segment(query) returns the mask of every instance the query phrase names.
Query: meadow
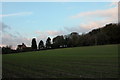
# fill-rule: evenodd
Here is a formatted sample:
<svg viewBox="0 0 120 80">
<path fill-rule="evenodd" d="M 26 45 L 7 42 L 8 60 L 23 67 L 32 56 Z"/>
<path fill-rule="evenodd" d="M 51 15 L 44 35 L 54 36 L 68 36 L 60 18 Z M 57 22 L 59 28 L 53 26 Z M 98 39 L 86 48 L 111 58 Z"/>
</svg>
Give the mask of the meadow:
<svg viewBox="0 0 120 80">
<path fill-rule="evenodd" d="M 20 53 L 10 54 L 6 54 L 2 56 L 3 66 L 2 65 L 3 71 L 3 78 L 117 78 L 118 76 L 118 45 L 103 45 L 99 46 L 94 46 L 80 47 L 68 48 L 58 49 L 39 51 L 26 52 Z"/>
</svg>

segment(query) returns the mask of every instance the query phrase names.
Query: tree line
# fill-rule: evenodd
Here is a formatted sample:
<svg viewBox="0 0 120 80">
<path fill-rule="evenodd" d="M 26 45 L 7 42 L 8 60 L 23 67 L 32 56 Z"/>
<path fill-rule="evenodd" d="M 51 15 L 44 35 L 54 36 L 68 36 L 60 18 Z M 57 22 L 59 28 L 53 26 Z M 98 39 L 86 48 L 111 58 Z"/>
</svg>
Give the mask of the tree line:
<svg viewBox="0 0 120 80">
<path fill-rule="evenodd" d="M 36 38 L 33 38 L 31 43 L 31 47 L 27 49 L 28 48 L 21 50 L 24 51 L 31 51 L 44 50 L 49 49 L 64 48 L 73 47 L 88 46 L 98 45 L 113 44 L 119 44 L 120 42 L 120 22 L 119 24 L 115 23 L 112 23 L 108 24 L 101 28 L 94 29 L 91 31 L 85 34 L 78 35 L 80 34 L 76 32 L 73 32 L 67 35 L 59 35 L 55 37 L 52 40 L 49 36 L 47 39 L 45 43 L 41 40 L 39 42 L 37 46 Z M 10 52 L 11 50 L 11 53 L 14 52 L 20 52 L 20 50 L 18 49 L 14 51 L 14 50 L 12 51 L 7 45 L 6 49 L 4 46 L 2 49 L 3 53 L 7 53 L 5 52 L 7 49 L 9 54 Z"/>
</svg>

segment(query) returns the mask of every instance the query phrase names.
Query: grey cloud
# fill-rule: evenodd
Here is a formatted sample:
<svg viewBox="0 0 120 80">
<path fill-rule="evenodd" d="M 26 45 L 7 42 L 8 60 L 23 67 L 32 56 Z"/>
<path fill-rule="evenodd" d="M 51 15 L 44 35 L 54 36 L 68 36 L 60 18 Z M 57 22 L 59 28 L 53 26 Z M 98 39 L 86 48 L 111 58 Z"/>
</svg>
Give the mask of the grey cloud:
<svg viewBox="0 0 120 80">
<path fill-rule="evenodd" d="M 68 34 L 69 33 L 74 32 L 83 33 L 88 31 L 88 29 L 86 29 L 80 26 L 76 26 L 72 27 L 68 28 L 70 27 L 64 27 L 64 28 Z"/>
<path fill-rule="evenodd" d="M 1 39 L 3 40 L 1 42 L 3 43 L 0 43 L 0 45 L 12 45 L 13 48 L 16 48 L 18 44 L 25 43 L 26 45 L 30 45 L 30 39 L 26 37 L 23 36 L 18 32 L 9 33 L 10 30 L 12 30 L 10 26 L 9 26 L 4 23 L 0 22 L 1 27 L 0 25 L 1 29 L 0 32 L 2 32 Z M 9 32 L 8 30 L 9 28 Z"/>
<path fill-rule="evenodd" d="M 22 36 L 16 36 L 12 34 L 8 33 L 3 33 L 2 38 L 2 45 L 12 45 L 13 48 L 16 48 L 18 44 L 24 43 L 28 45 L 30 44 L 29 41 L 30 43 L 30 39 L 27 38 Z"/>
<path fill-rule="evenodd" d="M 11 29 L 11 27 L 2 22 L 0 22 L 0 31 L 4 32 L 6 29 Z"/>
</svg>

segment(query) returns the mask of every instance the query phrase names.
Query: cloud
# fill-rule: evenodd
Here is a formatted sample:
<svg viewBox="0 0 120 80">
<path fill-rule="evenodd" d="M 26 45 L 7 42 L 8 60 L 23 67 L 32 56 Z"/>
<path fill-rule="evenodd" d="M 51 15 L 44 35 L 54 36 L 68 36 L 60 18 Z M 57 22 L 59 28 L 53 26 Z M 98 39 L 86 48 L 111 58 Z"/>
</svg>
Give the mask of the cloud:
<svg viewBox="0 0 120 80">
<path fill-rule="evenodd" d="M 1 35 L 2 41 L 2 43 L 0 43 L 0 46 L 12 45 L 12 48 L 15 49 L 17 48 L 17 45 L 24 43 L 28 46 L 31 46 L 31 42 L 33 37 L 30 38 L 26 36 L 22 36 L 19 32 L 14 32 L 10 33 L 8 32 L 13 29 L 9 29 L 9 27 L 7 24 L 3 23 L 0 23 L 5 25 L 1 26 L 4 27 L 4 31 L 2 31 L 2 37 Z M 51 39 L 56 36 L 58 35 L 62 35 L 66 33 L 65 32 L 61 30 L 48 30 L 46 31 L 37 31 L 33 34 L 37 34 L 35 38 L 36 38 L 37 42 L 37 46 L 40 40 L 43 40 L 45 44 L 47 38 L 50 37 L 51 37 Z"/>
<path fill-rule="evenodd" d="M 70 33 L 71 32 L 77 32 L 81 34 L 84 33 L 86 33 L 94 29 L 102 27 L 106 25 L 107 24 L 112 23 L 116 23 L 116 21 L 112 20 L 105 20 L 107 19 L 100 21 L 90 21 L 86 23 L 81 23 L 80 25 L 72 27 L 64 27 L 65 30 Z"/>
<path fill-rule="evenodd" d="M 84 33 L 88 32 L 93 29 L 98 28 L 103 26 L 103 23 L 98 21 L 94 22 L 95 21 L 91 22 L 93 21 L 86 23 L 88 24 L 83 23 L 77 26 L 71 27 L 65 27 L 64 29 L 69 32 L 77 32 L 81 34 Z"/>
<path fill-rule="evenodd" d="M 69 27 L 64 27 L 64 30 L 69 34 L 72 32 L 76 32 L 80 33 L 80 34 L 85 32 L 89 30 L 87 29 L 85 29 L 85 28 L 78 25 L 79 26 Z"/>
<path fill-rule="evenodd" d="M 86 21 L 84 22 L 79 24 L 78 26 L 70 28 L 66 28 L 66 30 L 71 31 L 75 30 L 73 31 L 83 32 L 87 32 L 93 29 L 97 28 L 102 27 L 107 24 L 112 23 L 117 23 L 118 21 L 118 7 L 114 6 L 116 7 L 111 8 L 103 10 L 90 11 L 86 12 L 79 13 L 73 16 L 69 16 L 73 19 L 83 19 Z M 111 4 L 113 5 L 113 3 Z M 114 4 L 115 6 L 115 2 Z"/>
<path fill-rule="evenodd" d="M 107 6 L 110 7 L 115 7 L 113 6 L 117 7 L 118 6 L 118 2 L 113 2 L 109 5 Z"/>
<path fill-rule="evenodd" d="M 12 45 L 12 48 L 15 49 L 17 48 L 17 45 L 24 43 L 28 46 L 31 46 L 31 42 L 33 37 L 30 38 L 26 36 L 21 35 L 19 32 L 16 32 L 8 33 L 12 31 L 11 27 L 10 27 L 6 24 L 1 22 L 0 24 L 2 24 L 2 28 L 3 27 L 1 31 L 2 33 L 1 37 L 2 41 L 1 40 L 0 46 Z M 45 40 L 49 37 L 51 37 L 51 39 L 56 36 L 58 35 L 62 35 L 65 34 L 64 31 L 60 30 L 61 31 L 53 30 L 49 30 L 45 31 L 37 31 L 33 34 L 38 34 L 36 35 L 37 45 L 41 39 L 42 40 L 45 42 L 47 41 Z"/>
<path fill-rule="evenodd" d="M 49 35 L 53 36 L 63 34 L 63 32 L 62 31 L 52 30 L 49 30 L 45 31 L 37 31 L 34 33 L 41 34 Z"/>
<path fill-rule="evenodd" d="M 16 36 L 12 34 L 8 33 L 3 33 L 2 36 L 2 45 L 12 45 L 12 48 L 15 49 L 16 48 L 18 44 L 25 43 L 26 45 L 30 45 L 30 41 L 31 39 L 21 36 Z"/>
<path fill-rule="evenodd" d="M 118 12 L 118 8 L 117 7 L 113 7 L 115 8 L 112 8 L 104 10 L 100 10 L 92 11 L 84 12 L 77 14 L 73 16 L 70 17 L 73 18 L 83 18 L 81 17 L 86 18 L 87 17 L 88 18 L 92 18 L 92 19 L 97 17 L 110 18 L 117 18 L 118 16 L 117 17 Z"/>
<path fill-rule="evenodd" d="M 0 31 L 4 32 L 6 29 L 11 29 L 11 27 L 7 25 L 2 22 L 0 22 Z"/>
<path fill-rule="evenodd" d="M 8 14 L 4 14 L 0 15 L 0 17 L 5 17 L 16 16 L 20 16 L 31 15 L 33 13 L 31 12 L 19 12 L 21 13 L 16 13 Z"/>
<path fill-rule="evenodd" d="M 12 48 L 15 49 L 16 48 L 18 44 L 24 43 L 28 46 L 30 46 L 31 39 L 23 36 L 18 32 L 9 33 L 10 31 L 11 29 L 12 31 L 11 27 L 6 24 L 2 22 L 0 22 L 0 28 L 1 26 L 0 33 L 1 33 L 0 36 L 0 46 L 12 45 Z"/>
<path fill-rule="evenodd" d="M 59 36 L 57 35 L 62 35 L 66 34 L 66 32 L 62 30 L 48 30 L 46 31 L 36 31 L 35 34 L 37 34 L 37 38 L 38 42 L 37 40 L 38 43 L 41 39 L 42 41 L 43 39 L 44 43 L 49 36 L 52 40 L 53 37 Z"/>
</svg>

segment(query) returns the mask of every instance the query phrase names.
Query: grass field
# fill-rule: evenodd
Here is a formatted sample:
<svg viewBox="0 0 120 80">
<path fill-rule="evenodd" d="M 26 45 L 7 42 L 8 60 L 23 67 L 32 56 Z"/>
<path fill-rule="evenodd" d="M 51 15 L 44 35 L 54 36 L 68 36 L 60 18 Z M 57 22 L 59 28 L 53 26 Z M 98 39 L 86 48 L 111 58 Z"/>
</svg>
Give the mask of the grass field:
<svg viewBox="0 0 120 80">
<path fill-rule="evenodd" d="M 106 45 L 102 46 L 98 46 L 80 47 L 71 48 L 59 49 L 42 51 L 30 52 L 11 54 L 3 55 L 3 78 L 9 78 L 7 77 L 14 78 L 81 78 L 117 78 L 118 76 L 118 45 Z"/>
</svg>

